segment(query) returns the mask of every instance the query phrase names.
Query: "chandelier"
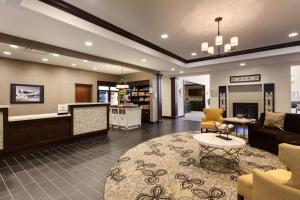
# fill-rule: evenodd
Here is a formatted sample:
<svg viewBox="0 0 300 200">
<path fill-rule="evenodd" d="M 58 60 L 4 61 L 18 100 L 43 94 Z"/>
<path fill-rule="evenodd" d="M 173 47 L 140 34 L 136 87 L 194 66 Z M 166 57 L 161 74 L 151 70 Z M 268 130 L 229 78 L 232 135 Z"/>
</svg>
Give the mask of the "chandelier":
<svg viewBox="0 0 300 200">
<path fill-rule="evenodd" d="M 128 89 L 129 87 L 128 83 L 125 81 L 123 72 L 123 68 L 122 66 L 122 71 L 121 80 L 116 84 L 116 88 L 119 89 Z"/>
<path fill-rule="evenodd" d="M 221 47 L 223 44 L 223 37 L 220 33 L 220 22 L 221 22 L 223 18 L 221 17 L 217 17 L 214 21 L 218 23 L 218 34 L 215 38 L 215 44 L 214 46 L 209 46 L 209 43 L 207 42 L 203 42 L 201 46 L 202 51 L 206 54 L 210 54 L 211 55 L 215 54 L 215 45 L 218 50 L 218 55 L 222 54 L 221 53 Z M 238 45 L 238 37 L 235 36 L 230 38 L 230 43 L 228 43 L 224 44 L 223 49 L 224 49 L 224 53 L 228 53 L 235 49 Z"/>
</svg>

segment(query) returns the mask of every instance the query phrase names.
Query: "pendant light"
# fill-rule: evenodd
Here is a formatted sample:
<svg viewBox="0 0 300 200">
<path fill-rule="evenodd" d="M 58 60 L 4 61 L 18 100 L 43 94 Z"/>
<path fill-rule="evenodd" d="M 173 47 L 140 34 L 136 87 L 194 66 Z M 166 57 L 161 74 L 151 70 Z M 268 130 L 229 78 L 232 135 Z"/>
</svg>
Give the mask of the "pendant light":
<svg viewBox="0 0 300 200">
<path fill-rule="evenodd" d="M 122 73 L 120 81 L 116 84 L 116 88 L 119 89 L 128 89 L 129 87 L 129 86 L 125 80 L 124 77 L 123 70 L 123 66 L 122 69 Z"/>
</svg>

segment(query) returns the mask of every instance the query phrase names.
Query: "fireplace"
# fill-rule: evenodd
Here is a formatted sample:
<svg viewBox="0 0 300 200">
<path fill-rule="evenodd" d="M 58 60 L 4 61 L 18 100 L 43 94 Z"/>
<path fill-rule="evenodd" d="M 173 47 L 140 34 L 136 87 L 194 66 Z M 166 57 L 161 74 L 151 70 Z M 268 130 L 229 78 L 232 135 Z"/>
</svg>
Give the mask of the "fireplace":
<svg viewBox="0 0 300 200">
<path fill-rule="evenodd" d="M 258 103 L 233 103 L 233 116 L 236 117 L 238 113 L 244 115 L 244 117 L 249 118 L 259 119 L 258 118 Z"/>
</svg>

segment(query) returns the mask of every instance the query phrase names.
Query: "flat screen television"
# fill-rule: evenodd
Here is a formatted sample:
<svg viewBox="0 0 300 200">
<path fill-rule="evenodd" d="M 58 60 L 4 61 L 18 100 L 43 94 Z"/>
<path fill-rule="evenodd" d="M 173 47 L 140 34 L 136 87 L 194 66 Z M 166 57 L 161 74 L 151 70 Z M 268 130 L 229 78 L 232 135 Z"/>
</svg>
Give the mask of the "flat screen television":
<svg viewBox="0 0 300 200">
<path fill-rule="evenodd" d="M 191 96 L 201 96 L 201 90 L 199 89 L 189 89 L 188 91 L 188 95 Z"/>
</svg>

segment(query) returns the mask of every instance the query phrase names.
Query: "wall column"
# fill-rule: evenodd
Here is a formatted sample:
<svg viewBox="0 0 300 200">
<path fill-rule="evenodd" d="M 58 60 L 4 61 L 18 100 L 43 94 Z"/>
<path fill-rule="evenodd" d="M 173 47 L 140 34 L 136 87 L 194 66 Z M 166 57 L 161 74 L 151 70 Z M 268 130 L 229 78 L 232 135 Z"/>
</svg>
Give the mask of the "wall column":
<svg viewBox="0 0 300 200">
<path fill-rule="evenodd" d="M 162 74 L 159 74 L 158 72 L 157 77 L 157 92 L 158 96 L 157 94 L 158 102 L 158 122 L 162 121 Z"/>
<path fill-rule="evenodd" d="M 178 95 L 177 90 L 178 92 L 177 84 L 178 78 L 176 77 L 172 77 L 170 78 L 171 80 L 171 117 L 173 118 L 177 118 L 178 116 Z"/>
</svg>

